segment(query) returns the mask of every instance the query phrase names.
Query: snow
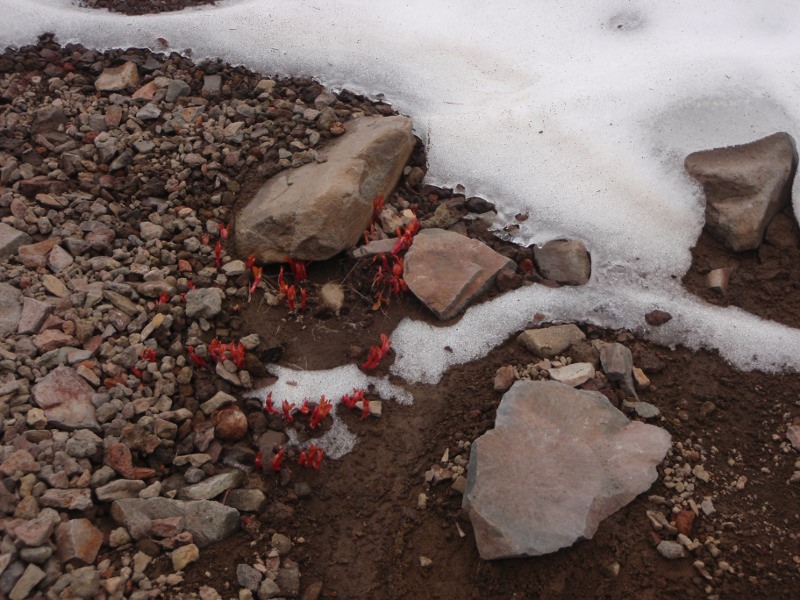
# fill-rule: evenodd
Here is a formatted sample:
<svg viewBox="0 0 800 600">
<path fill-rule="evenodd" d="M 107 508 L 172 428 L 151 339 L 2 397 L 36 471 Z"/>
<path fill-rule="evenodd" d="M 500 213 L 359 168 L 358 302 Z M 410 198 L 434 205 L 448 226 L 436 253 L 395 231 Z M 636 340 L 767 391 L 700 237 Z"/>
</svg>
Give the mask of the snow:
<svg viewBox="0 0 800 600">
<path fill-rule="evenodd" d="M 498 228 L 522 211 L 531 215 L 512 239 L 526 245 L 564 236 L 583 238 L 592 252 L 593 279 L 585 288 L 550 290 L 535 285 L 470 309 L 458 324 L 440 329 L 405 320 L 392 335 L 398 358 L 392 371 L 410 381 L 436 382 L 448 366 L 480 357 L 542 312 L 550 319 L 579 320 L 614 327 L 629 327 L 664 343 L 716 348 L 739 368 L 800 369 L 800 332 L 738 311 L 709 306 L 687 294 L 678 283 L 690 264 L 690 252 L 703 223 L 703 197 L 682 170 L 683 157 L 692 151 L 752 141 L 780 130 L 800 134 L 800 86 L 796 85 L 800 58 L 800 13 L 795 2 L 779 0 L 761 4 L 748 1 L 504 0 L 369 2 L 362 0 L 222 1 L 215 6 L 153 16 L 131 17 L 75 7 L 67 0 L 1 0 L 0 45 L 25 45 L 47 30 L 56 32 L 62 44 L 73 41 L 97 48 L 136 46 L 156 49 L 157 37 L 169 40 L 171 50 L 192 49 L 192 58 L 216 57 L 263 72 L 311 75 L 330 86 L 383 97 L 412 119 L 429 152 L 428 182 L 449 186 L 463 185 L 467 195 L 480 195 L 498 204 Z M 651 331 L 642 316 L 654 307 L 669 311 L 675 317 L 667 325 Z M 794 198 L 796 213 L 800 196 L 796 182 Z"/>
</svg>

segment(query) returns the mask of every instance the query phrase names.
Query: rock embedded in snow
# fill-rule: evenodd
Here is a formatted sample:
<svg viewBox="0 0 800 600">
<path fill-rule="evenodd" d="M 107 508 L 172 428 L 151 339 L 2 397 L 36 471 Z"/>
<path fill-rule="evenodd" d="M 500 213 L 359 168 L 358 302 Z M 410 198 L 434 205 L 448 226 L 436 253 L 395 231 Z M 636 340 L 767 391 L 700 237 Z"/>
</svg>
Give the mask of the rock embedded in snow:
<svg viewBox="0 0 800 600">
<path fill-rule="evenodd" d="M 670 434 L 660 428 L 629 420 L 598 392 L 575 390 L 557 382 L 518 381 L 504 396 L 497 411 L 495 428 L 484 434 L 472 445 L 468 474 L 468 483 L 463 504 L 472 522 L 480 555 L 486 560 L 547 554 L 593 536 L 602 520 L 627 504 L 650 487 L 657 477 L 656 465 L 663 459 L 671 445 Z"/>
<path fill-rule="evenodd" d="M 762 241 L 767 227 L 774 216 L 790 202 L 792 184 L 798 161 L 795 143 L 791 135 L 783 131 L 747 144 L 692 153 L 685 160 L 685 167 L 689 174 L 703 186 L 706 199 L 706 230 L 716 239 L 731 250 L 738 252 L 757 249 Z"/>
<path fill-rule="evenodd" d="M 518 341 L 535 355 L 541 358 L 551 358 L 566 351 L 571 345 L 585 340 L 585 334 L 574 324 L 562 325 L 544 328 L 527 330 L 518 336 Z"/>
<path fill-rule="evenodd" d="M 515 268 L 512 260 L 496 252 L 481 242 L 443 229 L 426 229 L 418 233 L 405 257 L 403 277 L 412 293 L 440 319 L 445 320 L 452 318 L 462 311 L 474 300 L 492 286 L 499 271 L 505 268 Z"/>
<path fill-rule="evenodd" d="M 299 168 L 282 172 L 267 182 L 238 215 L 234 241 L 241 256 L 255 255 L 260 261 L 269 263 L 282 262 L 288 257 L 306 260 L 325 260 L 354 245 L 368 226 L 373 212 L 373 200 L 380 195 L 388 196 L 396 185 L 415 144 L 411 120 L 406 117 L 364 117 L 347 122 L 347 133 L 319 153 L 324 162 L 306 164 Z"/>
<path fill-rule="evenodd" d="M 583 285 L 588 282 L 591 274 L 591 258 L 582 240 L 570 240 L 562 239 L 549 241 L 542 246 L 535 246 L 533 250 L 537 267 L 542 276 L 548 279 L 564 285 Z"/>
<path fill-rule="evenodd" d="M 53 426 L 68 430 L 87 428 L 98 431 L 99 425 L 95 416 L 95 410 L 92 400 L 93 389 L 86 382 L 74 369 L 62 365 L 57 367 L 49 373 L 31 389 L 36 405 L 44 410 L 48 422 Z"/>
</svg>

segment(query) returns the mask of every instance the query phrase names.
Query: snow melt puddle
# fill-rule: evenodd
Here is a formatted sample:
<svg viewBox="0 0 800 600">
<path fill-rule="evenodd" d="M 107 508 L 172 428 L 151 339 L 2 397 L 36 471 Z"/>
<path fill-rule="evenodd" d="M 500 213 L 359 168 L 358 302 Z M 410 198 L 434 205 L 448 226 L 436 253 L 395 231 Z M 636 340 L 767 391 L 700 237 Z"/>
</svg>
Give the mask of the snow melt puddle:
<svg viewBox="0 0 800 600">
<path fill-rule="evenodd" d="M 299 406 L 307 399 L 314 404 L 323 395 L 334 404 L 329 414 L 333 420 L 332 426 L 323 436 L 309 441 L 322 449 L 329 458 L 337 459 L 352 451 L 358 439 L 337 414 L 340 407 L 339 400 L 346 394 L 351 394 L 355 388 L 367 390 L 372 385 L 371 392 L 378 395 L 382 400 L 392 400 L 402 405 L 410 405 L 413 401 L 412 395 L 406 390 L 389 382 L 387 378 L 371 377 L 360 371 L 356 365 L 347 365 L 328 370 L 314 371 L 305 371 L 269 364 L 266 368 L 279 379 L 275 384 L 249 393 L 247 397 L 258 398 L 263 402 L 271 391 L 275 408 L 279 409 L 284 399 Z M 308 446 L 299 442 L 295 430 L 287 427 L 285 431 L 289 437 L 289 446 Z"/>
</svg>

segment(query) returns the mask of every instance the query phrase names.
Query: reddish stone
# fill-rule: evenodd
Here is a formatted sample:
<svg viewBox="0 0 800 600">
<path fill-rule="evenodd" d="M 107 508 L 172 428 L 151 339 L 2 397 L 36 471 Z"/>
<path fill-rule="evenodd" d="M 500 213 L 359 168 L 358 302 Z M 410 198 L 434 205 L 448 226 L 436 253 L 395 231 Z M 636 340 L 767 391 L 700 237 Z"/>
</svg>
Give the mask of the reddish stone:
<svg viewBox="0 0 800 600">
<path fill-rule="evenodd" d="M 69 430 L 84 428 L 99 430 L 99 425 L 96 420 L 94 406 L 91 401 L 93 390 L 89 385 L 74 369 L 59 365 L 31 389 L 36 404 L 43 409 L 50 424 Z"/>
<path fill-rule="evenodd" d="M 530 258 L 526 258 L 519 262 L 519 269 L 521 272 L 528 273 L 533 272 L 534 268 L 534 263 Z"/>
<path fill-rule="evenodd" d="M 696 516 L 694 512 L 689 510 L 682 510 L 675 516 L 674 525 L 678 532 L 683 534 L 690 538 L 694 521 Z"/>
<path fill-rule="evenodd" d="M 645 315 L 645 319 L 647 323 L 652 326 L 658 326 L 662 325 L 666 323 L 672 319 L 672 315 L 666 311 L 658 310 L 653 310 Z"/>
<path fill-rule="evenodd" d="M 128 479 L 137 479 L 135 470 L 132 463 L 132 457 L 130 449 L 122 443 L 116 442 L 109 445 L 106 450 L 104 461 L 106 465 L 110 466 L 122 476 Z"/>
<path fill-rule="evenodd" d="M 44 332 L 33 337 L 33 344 L 41 353 L 45 353 L 55 349 L 67 346 L 79 346 L 77 339 L 56 329 L 46 329 Z"/>
<path fill-rule="evenodd" d="M 30 179 L 19 181 L 19 191 L 27 197 L 32 198 L 41 193 L 48 193 L 56 195 L 63 194 L 69 189 L 65 182 L 54 179 L 44 176 L 37 176 Z"/>
<path fill-rule="evenodd" d="M 56 543 L 58 555 L 63 564 L 69 562 L 90 565 L 95 561 L 103 540 L 103 533 L 92 525 L 91 521 L 85 519 L 74 519 L 59 525 L 56 529 Z"/>
<path fill-rule="evenodd" d="M 18 248 L 18 259 L 25 266 L 37 268 L 46 266 L 47 256 L 54 246 L 60 242 L 60 238 L 55 237 L 33 244 L 23 245 Z"/>
</svg>

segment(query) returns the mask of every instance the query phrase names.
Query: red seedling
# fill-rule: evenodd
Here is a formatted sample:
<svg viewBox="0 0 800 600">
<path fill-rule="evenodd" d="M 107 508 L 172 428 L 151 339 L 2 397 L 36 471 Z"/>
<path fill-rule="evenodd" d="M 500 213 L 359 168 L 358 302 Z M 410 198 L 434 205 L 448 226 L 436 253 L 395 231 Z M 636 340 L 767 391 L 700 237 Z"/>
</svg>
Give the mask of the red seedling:
<svg viewBox="0 0 800 600">
<path fill-rule="evenodd" d="M 288 290 L 288 286 L 285 281 L 284 276 L 284 268 L 283 265 L 280 269 L 278 278 L 279 288 L 279 293 L 285 296 Z"/>
<path fill-rule="evenodd" d="M 363 370 L 370 370 L 376 368 L 380 362 L 380 360 L 387 355 L 391 346 L 391 341 L 383 332 L 381 335 L 381 346 L 371 346 L 367 360 L 361 367 Z"/>
<path fill-rule="evenodd" d="M 392 251 L 392 255 L 397 255 L 401 252 L 408 249 L 413 242 L 413 238 L 419 230 L 420 226 L 419 222 L 415 217 L 405 228 L 402 234 L 397 229 L 398 240 Z"/>
<path fill-rule="evenodd" d="M 324 398 L 324 394 L 320 400 L 319 404 L 314 408 L 309 426 L 311 429 L 315 429 L 320 422 L 325 418 L 332 408 L 332 403 Z"/>
<path fill-rule="evenodd" d="M 259 471 L 262 467 L 263 461 L 262 453 L 263 452 L 259 451 L 256 456 L 254 460 L 254 465 Z"/>
<path fill-rule="evenodd" d="M 309 400 L 305 398 L 302 404 L 298 409 L 300 413 L 304 414 L 308 414 L 310 411 Z"/>
<path fill-rule="evenodd" d="M 382 210 L 384 206 L 384 197 L 382 194 L 377 196 L 372 202 L 373 208 L 373 222 L 377 221 Z"/>
<path fill-rule="evenodd" d="M 362 420 L 368 418 L 370 415 L 370 404 L 368 399 L 364 398 L 363 400 L 362 398 L 362 411 L 361 416 Z"/>
<path fill-rule="evenodd" d="M 290 423 L 294 421 L 294 419 L 291 413 L 295 407 L 295 403 L 290 403 L 285 399 L 282 404 L 282 410 L 284 418 L 287 423 Z"/>
<path fill-rule="evenodd" d="M 243 344 L 235 342 L 231 342 L 228 347 L 229 349 L 229 353 L 234 363 L 240 369 L 244 366 L 245 354 L 245 348 Z"/>
<path fill-rule="evenodd" d="M 267 414 L 281 414 L 274 406 L 272 398 L 272 391 L 267 396 L 265 400 L 265 404 L 264 409 Z"/>
<path fill-rule="evenodd" d="M 131 373 L 139 379 L 142 379 L 143 375 L 142 371 L 140 369 L 133 367 L 130 368 Z"/>
<path fill-rule="evenodd" d="M 209 242 L 209 234 L 207 233 L 205 233 L 201 235 L 201 244 L 205 246 L 207 246 Z"/>
<path fill-rule="evenodd" d="M 295 306 L 296 290 L 294 285 L 288 287 L 286 291 L 286 299 L 288 308 L 291 313 L 295 312 Z"/>
<path fill-rule="evenodd" d="M 158 299 L 157 299 L 155 303 L 157 307 L 158 306 L 165 304 L 169 302 L 170 298 L 169 294 L 166 292 L 162 292 Z"/>
<path fill-rule="evenodd" d="M 247 269 L 251 269 L 254 265 L 256 261 L 256 256 L 254 255 L 249 255 L 246 262 L 246 267 Z"/>
<path fill-rule="evenodd" d="M 216 268 L 219 269 L 221 265 L 221 257 L 222 247 L 221 242 L 222 241 L 218 240 L 215 246 L 215 260 Z"/>
<path fill-rule="evenodd" d="M 315 470 L 319 470 L 324 453 L 324 451 L 318 448 L 313 444 L 311 444 L 307 451 L 302 451 L 299 456 L 298 462 L 301 466 L 314 468 Z"/>
<path fill-rule="evenodd" d="M 290 258 L 287 262 L 292 270 L 295 279 L 295 283 L 299 283 L 307 279 L 307 267 L 311 261 L 295 260 Z"/>
<path fill-rule="evenodd" d="M 198 366 L 203 367 L 206 365 L 205 360 L 201 357 L 196 354 L 192 346 L 187 346 L 187 351 L 191 360 Z"/>
<path fill-rule="evenodd" d="M 192 282 L 194 281 L 189 280 L 188 282 L 187 280 L 187 287 L 191 290 L 192 290 L 196 289 L 196 285 Z"/>
<path fill-rule="evenodd" d="M 140 356 L 141 359 L 145 359 L 149 362 L 155 362 L 157 358 L 155 350 L 151 348 L 147 348 Z"/>
<path fill-rule="evenodd" d="M 262 277 L 263 267 L 257 266 L 252 266 L 253 281 L 249 289 L 250 296 L 256 291 L 257 287 L 260 282 Z"/>
<path fill-rule="evenodd" d="M 281 448 L 281 449 L 270 461 L 272 470 L 278 473 L 281 469 L 282 462 L 285 452 L 285 448 Z"/>
<path fill-rule="evenodd" d="M 230 224 L 226 226 L 224 226 L 220 223 L 219 222 L 218 227 L 218 228 L 221 238 L 227 240 L 229 237 L 229 232 Z"/>
</svg>

